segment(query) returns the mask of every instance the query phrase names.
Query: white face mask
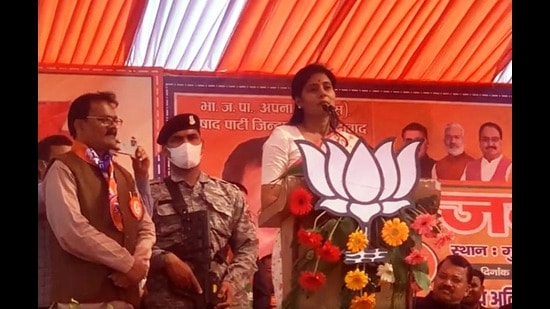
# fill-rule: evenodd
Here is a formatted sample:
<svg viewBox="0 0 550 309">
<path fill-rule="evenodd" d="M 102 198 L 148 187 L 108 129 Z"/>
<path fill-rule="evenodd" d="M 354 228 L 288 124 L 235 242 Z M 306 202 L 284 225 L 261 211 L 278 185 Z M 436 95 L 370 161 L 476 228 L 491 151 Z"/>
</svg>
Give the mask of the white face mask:
<svg viewBox="0 0 550 309">
<path fill-rule="evenodd" d="M 170 154 L 169 160 L 175 165 L 183 169 L 189 169 L 195 167 L 200 163 L 201 157 L 202 143 L 198 145 L 193 145 L 190 143 L 184 143 L 179 146 L 174 148 L 167 148 Z"/>
</svg>

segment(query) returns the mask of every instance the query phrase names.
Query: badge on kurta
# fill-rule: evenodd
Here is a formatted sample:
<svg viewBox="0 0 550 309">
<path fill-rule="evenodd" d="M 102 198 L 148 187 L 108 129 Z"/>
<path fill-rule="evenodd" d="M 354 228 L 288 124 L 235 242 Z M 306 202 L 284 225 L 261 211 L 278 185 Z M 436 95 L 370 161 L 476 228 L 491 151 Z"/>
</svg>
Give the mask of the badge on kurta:
<svg viewBox="0 0 550 309">
<path fill-rule="evenodd" d="M 132 214 L 138 221 L 142 219 L 144 212 L 144 208 L 138 195 L 130 193 L 131 195 L 130 201 L 129 203 L 130 209 Z"/>
<path fill-rule="evenodd" d="M 124 227 L 122 217 L 116 195 L 110 199 L 110 206 L 109 208 L 112 221 L 114 225 L 117 229 L 119 231 L 123 231 Z"/>
</svg>

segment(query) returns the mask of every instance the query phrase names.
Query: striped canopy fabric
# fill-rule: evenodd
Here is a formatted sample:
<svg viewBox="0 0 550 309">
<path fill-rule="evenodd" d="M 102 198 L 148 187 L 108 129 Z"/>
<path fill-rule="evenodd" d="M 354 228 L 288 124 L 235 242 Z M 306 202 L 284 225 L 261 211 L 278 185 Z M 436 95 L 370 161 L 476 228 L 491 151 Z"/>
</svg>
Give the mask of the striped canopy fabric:
<svg viewBox="0 0 550 309">
<path fill-rule="evenodd" d="M 339 77 L 352 79 L 450 83 L 512 83 L 512 0 L 265 0 L 38 0 L 38 65 L 75 66 L 152 67 L 168 70 L 220 72 L 244 74 L 291 75 L 308 63 L 319 62 L 326 64 Z"/>
</svg>

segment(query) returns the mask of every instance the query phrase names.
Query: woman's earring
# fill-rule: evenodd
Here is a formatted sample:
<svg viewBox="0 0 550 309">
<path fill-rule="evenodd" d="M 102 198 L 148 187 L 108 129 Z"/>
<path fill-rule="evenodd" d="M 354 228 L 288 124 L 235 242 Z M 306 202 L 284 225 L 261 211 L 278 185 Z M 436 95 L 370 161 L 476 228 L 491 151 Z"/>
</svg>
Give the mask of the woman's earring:
<svg viewBox="0 0 550 309">
<path fill-rule="evenodd" d="M 297 106 L 298 109 L 302 109 L 302 106 L 298 105 Z"/>
</svg>

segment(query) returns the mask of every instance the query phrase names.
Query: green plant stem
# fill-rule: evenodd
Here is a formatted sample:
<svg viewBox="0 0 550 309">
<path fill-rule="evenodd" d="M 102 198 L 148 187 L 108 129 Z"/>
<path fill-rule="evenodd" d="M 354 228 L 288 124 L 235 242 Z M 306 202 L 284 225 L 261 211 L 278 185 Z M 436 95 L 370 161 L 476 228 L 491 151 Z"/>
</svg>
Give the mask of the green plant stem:
<svg viewBox="0 0 550 309">
<path fill-rule="evenodd" d="M 319 265 L 320 259 L 320 258 L 321 257 L 317 256 L 314 268 L 314 273 L 316 273 Z"/>
<path fill-rule="evenodd" d="M 409 210 L 415 213 L 417 216 L 422 214 L 427 212 L 423 212 L 417 209 L 415 208 L 417 207 L 411 207 L 407 210 Z"/>
<path fill-rule="evenodd" d="M 332 240 L 331 239 L 339 223 L 342 219 L 340 216 L 337 221 L 334 225 L 328 237 L 328 240 Z M 317 272 L 318 266 L 319 266 L 320 258 L 321 257 L 317 256 L 314 269 L 314 273 Z M 317 219 L 327 211 L 325 211 L 319 215 L 316 219 L 314 225 L 315 227 Z"/>
<path fill-rule="evenodd" d="M 314 221 L 313 230 L 316 230 L 318 220 L 324 215 L 326 214 L 326 211 L 321 212 L 319 215 L 318 215 Z"/>
<path fill-rule="evenodd" d="M 334 233 L 338 225 L 342 219 L 342 217 L 339 217 L 337 221 L 334 225 L 328 237 L 328 240 L 331 240 Z"/>
</svg>

